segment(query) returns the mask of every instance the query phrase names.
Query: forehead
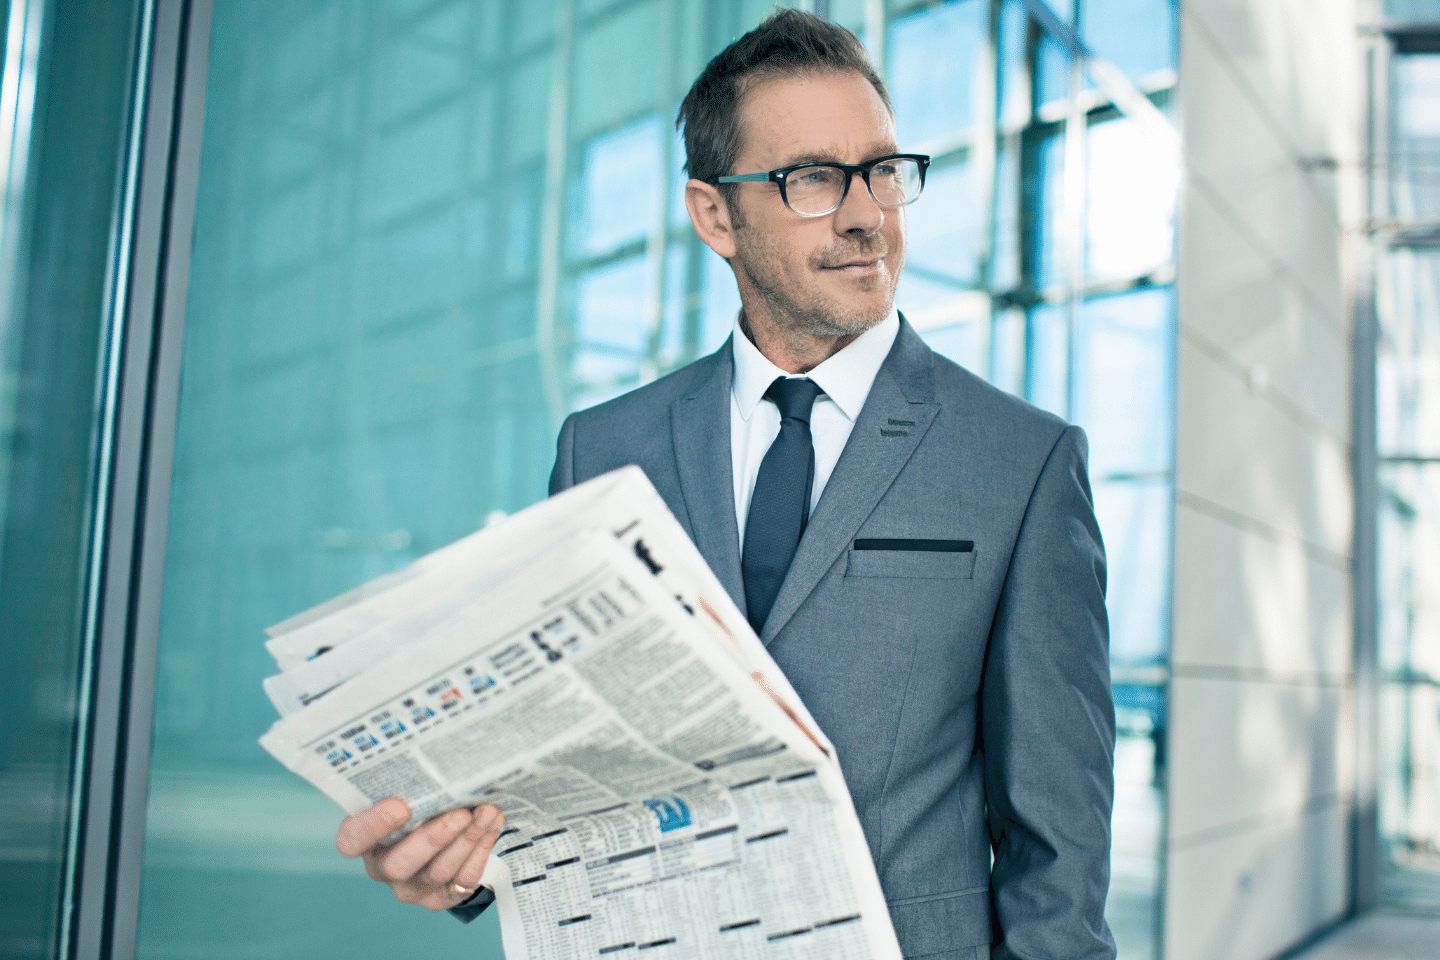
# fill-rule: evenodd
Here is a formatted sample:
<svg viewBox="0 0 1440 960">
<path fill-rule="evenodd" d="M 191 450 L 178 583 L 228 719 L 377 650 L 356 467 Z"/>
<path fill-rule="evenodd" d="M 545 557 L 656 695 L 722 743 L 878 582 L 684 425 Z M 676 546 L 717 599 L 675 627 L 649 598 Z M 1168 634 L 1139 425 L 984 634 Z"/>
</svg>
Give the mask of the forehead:
<svg viewBox="0 0 1440 960">
<path fill-rule="evenodd" d="M 759 164 L 762 169 L 810 159 L 832 159 L 844 162 L 858 162 L 896 149 L 893 119 L 874 87 L 857 72 L 775 77 L 761 80 L 746 90 L 740 109 L 741 143 L 740 156 L 742 165 Z"/>
</svg>

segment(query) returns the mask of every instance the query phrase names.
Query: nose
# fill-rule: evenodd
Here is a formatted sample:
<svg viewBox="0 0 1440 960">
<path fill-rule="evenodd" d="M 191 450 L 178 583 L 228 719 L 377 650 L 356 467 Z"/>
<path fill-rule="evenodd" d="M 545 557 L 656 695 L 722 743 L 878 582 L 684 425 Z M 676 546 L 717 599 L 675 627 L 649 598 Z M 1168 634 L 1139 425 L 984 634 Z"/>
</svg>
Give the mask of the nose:
<svg viewBox="0 0 1440 960">
<path fill-rule="evenodd" d="M 850 178 L 848 190 L 840 206 L 834 213 L 834 229 L 837 234 L 867 236 L 879 230 L 884 223 L 885 211 L 874 199 L 863 176 L 855 172 Z"/>
</svg>

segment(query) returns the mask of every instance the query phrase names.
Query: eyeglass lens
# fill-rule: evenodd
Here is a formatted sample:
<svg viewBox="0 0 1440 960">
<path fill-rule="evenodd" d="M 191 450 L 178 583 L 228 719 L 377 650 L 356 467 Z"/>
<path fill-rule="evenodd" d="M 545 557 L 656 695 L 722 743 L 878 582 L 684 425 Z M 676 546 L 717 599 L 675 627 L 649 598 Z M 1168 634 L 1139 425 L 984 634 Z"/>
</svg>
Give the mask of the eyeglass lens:
<svg viewBox="0 0 1440 960">
<path fill-rule="evenodd" d="M 796 170 L 785 179 L 786 198 L 790 207 L 798 213 L 816 216 L 838 208 L 845 190 L 846 172 L 838 167 L 820 165 Z M 910 159 L 894 159 L 879 163 L 870 168 L 869 183 L 871 194 L 880 205 L 891 207 L 902 206 L 918 198 L 922 186 L 920 164 Z"/>
</svg>

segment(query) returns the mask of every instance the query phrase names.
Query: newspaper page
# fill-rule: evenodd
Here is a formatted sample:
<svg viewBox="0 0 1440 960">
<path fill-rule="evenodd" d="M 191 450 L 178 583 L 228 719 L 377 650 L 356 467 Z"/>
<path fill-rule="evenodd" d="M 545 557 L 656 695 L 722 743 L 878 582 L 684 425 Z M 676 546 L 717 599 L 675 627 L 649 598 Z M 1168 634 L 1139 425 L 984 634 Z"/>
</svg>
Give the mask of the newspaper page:
<svg viewBox="0 0 1440 960">
<path fill-rule="evenodd" d="M 425 567 L 299 623 L 326 646 L 325 622 L 340 614 L 336 646 L 314 660 L 323 661 L 391 623 L 391 647 L 325 693 L 285 715 L 260 742 L 268 751 L 352 813 L 394 794 L 406 798 L 415 816 L 396 836 L 448 808 L 494 802 L 508 818 L 484 879 L 495 895 L 509 960 L 607 956 L 699 957 L 896 958 L 900 956 L 868 850 L 833 753 L 756 639 L 733 608 L 725 612 L 702 560 L 642 476 L 633 470 L 588 492 L 590 504 L 610 496 L 620 526 L 579 523 L 538 551 L 484 575 L 485 587 L 450 609 L 442 602 L 419 638 L 397 638 L 415 625 L 377 601 L 428 579 L 443 586 L 457 578 Z M 367 626 L 356 632 L 342 614 L 362 608 Z"/>
<path fill-rule="evenodd" d="M 550 545 L 580 529 L 610 530 L 638 557 L 676 598 L 721 622 L 726 645 L 744 667 L 796 711 L 798 720 L 819 737 L 818 727 L 729 596 L 641 470 L 630 465 L 578 485 L 428 555 L 407 566 L 271 628 L 267 647 L 283 672 L 264 681 L 264 688 L 281 716 L 292 713 L 352 677 L 398 647 L 418 640 L 468 599 L 493 586 Z"/>
</svg>

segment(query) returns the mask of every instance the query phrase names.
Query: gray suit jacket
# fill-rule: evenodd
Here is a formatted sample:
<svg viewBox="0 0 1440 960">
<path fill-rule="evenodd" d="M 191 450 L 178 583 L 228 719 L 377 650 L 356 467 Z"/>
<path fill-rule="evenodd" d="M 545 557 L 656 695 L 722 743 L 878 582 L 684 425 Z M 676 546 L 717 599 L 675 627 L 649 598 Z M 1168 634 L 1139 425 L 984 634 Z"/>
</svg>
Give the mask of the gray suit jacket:
<svg viewBox="0 0 1440 960">
<path fill-rule="evenodd" d="M 761 637 L 837 749 L 906 957 L 971 958 L 993 940 L 993 958 L 1110 958 L 1116 954 L 1103 914 L 1108 883 L 1114 725 L 1109 683 L 1104 557 L 1087 478 L 1084 433 L 990 385 L 931 351 L 904 322 L 811 519 Z M 567 418 L 559 438 L 551 493 L 623 465 L 641 466 L 742 610 L 744 603 L 730 453 L 731 347 L 638 390 Z M 950 541 L 948 553 L 922 548 L 937 541 Z M 933 541 L 861 545 L 856 540 Z"/>
</svg>

